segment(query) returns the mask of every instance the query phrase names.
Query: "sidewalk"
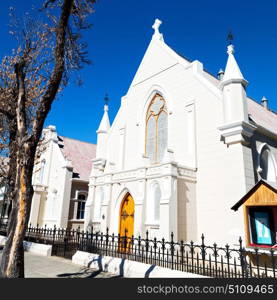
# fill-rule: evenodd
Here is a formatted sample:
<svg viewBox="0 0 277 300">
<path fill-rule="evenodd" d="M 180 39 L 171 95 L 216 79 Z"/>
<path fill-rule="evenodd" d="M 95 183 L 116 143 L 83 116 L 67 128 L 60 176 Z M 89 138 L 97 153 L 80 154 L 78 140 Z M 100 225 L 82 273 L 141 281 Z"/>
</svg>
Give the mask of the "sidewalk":
<svg viewBox="0 0 277 300">
<path fill-rule="evenodd" d="M 70 260 L 58 257 L 48 257 L 32 254 L 25 251 L 25 278 L 113 278 L 118 276 L 105 272 L 98 271 L 88 268 L 82 267 L 72 263 Z M 0 249 L 0 261 L 1 259 L 1 251 Z"/>
</svg>

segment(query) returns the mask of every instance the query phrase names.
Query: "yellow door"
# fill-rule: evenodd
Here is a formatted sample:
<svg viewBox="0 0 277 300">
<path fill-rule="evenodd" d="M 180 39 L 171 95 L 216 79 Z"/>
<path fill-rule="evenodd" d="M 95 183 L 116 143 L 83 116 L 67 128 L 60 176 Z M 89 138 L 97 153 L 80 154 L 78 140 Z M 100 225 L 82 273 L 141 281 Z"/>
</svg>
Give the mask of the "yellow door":
<svg viewBox="0 0 277 300">
<path fill-rule="evenodd" d="M 119 244 L 119 250 L 121 251 L 125 251 L 130 250 L 130 244 L 134 231 L 134 201 L 131 195 L 129 193 L 123 200 L 121 205 L 120 214 L 119 235 L 120 233 L 121 240 Z"/>
</svg>

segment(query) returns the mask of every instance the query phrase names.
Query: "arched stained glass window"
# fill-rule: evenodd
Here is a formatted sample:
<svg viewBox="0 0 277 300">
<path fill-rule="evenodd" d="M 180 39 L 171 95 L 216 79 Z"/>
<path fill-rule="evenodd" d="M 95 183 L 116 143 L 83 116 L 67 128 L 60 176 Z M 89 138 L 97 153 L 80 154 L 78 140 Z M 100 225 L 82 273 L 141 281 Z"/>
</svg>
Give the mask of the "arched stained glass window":
<svg viewBox="0 0 277 300">
<path fill-rule="evenodd" d="M 166 103 L 164 99 L 160 94 L 156 94 L 150 103 L 149 107 L 147 111 L 146 120 L 146 132 L 145 155 L 149 157 L 152 163 L 158 163 L 162 161 L 167 148 L 168 136 L 168 117 Z"/>
</svg>

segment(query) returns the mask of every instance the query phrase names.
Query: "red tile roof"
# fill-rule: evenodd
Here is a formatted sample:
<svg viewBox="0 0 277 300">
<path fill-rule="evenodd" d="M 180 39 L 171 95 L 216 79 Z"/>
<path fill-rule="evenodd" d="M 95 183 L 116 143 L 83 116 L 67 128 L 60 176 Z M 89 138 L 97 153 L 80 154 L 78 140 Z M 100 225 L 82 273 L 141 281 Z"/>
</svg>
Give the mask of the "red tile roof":
<svg viewBox="0 0 277 300">
<path fill-rule="evenodd" d="M 92 160 L 96 155 L 96 145 L 90 143 L 77 140 L 66 137 L 59 136 L 59 145 L 64 156 L 64 157 L 72 162 L 73 170 L 73 177 L 88 181 L 92 165 Z"/>
<path fill-rule="evenodd" d="M 271 131 L 276 134 L 277 134 L 277 114 L 265 108 L 261 105 L 253 100 L 249 98 L 248 99 L 248 113 L 249 113 L 252 120 L 257 124 Z"/>
</svg>

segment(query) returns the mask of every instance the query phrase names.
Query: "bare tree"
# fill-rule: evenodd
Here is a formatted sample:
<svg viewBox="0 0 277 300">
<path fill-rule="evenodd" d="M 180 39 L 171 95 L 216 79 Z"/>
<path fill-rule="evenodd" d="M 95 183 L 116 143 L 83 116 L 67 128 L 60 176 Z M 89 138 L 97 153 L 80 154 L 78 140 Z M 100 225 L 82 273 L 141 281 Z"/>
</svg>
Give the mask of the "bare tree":
<svg viewBox="0 0 277 300">
<path fill-rule="evenodd" d="M 67 83 L 72 72 L 80 69 L 88 61 L 86 57 L 85 45 L 81 40 L 81 31 L 90 27 L 86 20 L 93 11 L 94 0 L 46 0 L 40 10 L 42 17 L 38 20 L 32 17 L 26 17 L 24 25 L 20 27 L 20 36 L 17 33 L 19 45 L 13 56 L 4 58 L 0 67 L 0 113 L 7 125 L 6 127 L 8 134 L 7 142 L 10 160 L 8 177 L 9 185 L 8 196 L 12 202 L 12 209 L 9 221 L 7 241 L 3 250 L 1 265 L 1 276 L 11 278 L 24 277 L 24 261 L 23 242 L 28 222 L 33 193 L 32 182 L 32 176 L 36 151 L 41 135 L 44 123 L 53 102 L 59 92 Z"/>
</svg>

